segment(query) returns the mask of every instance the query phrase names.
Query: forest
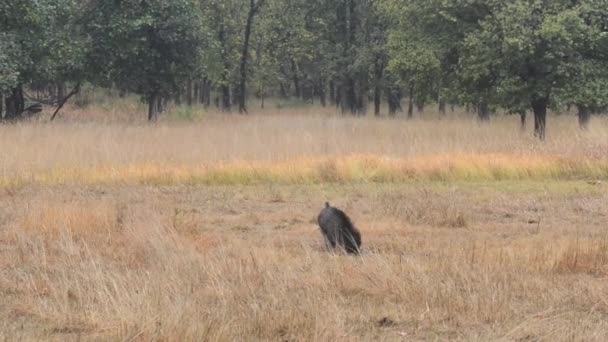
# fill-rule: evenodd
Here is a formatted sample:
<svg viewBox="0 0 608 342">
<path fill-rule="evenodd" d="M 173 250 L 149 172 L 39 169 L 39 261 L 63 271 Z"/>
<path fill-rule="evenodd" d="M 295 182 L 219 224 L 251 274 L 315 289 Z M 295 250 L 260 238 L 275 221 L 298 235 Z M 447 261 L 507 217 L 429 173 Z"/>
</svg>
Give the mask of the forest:
<svg viewBox="0 0 608 342">
<path fill-rule="evenodd" d="M 603 0 L 407 0 L 77 0 L 13 0 L 0 3 L 0 118 L 5 121 L 18 120 L 35 114 L 43 104 L 60 107 L 85 84 L 114 89 L 121 94 L 137 94 L 148 105 L 148 119 L 153 122 L 169 103 L 200 104 L 243 114 L 248 113 L 248 100 L 254 97 L 263 105 L 266 98 L 294 98 L 324 106 L 336 106 L 341 112 L 358 116 L 371 112 L 378 116 L 384 103 L 391 117 L 402 111 L 408 117 L 428 105 L 436 105 L 440 113 L 457 105 L 477 114 L 480 121 L 488 121 L 496 112 L 519 115 L 524 126 L 527 112 L 533 115 L 535 136 L 544 140 L 547 111 L 576 112 L 581 128 L 587 128 L 592 115 L 604 113 L 608 104 L 608 3 Z"/>
</svg>

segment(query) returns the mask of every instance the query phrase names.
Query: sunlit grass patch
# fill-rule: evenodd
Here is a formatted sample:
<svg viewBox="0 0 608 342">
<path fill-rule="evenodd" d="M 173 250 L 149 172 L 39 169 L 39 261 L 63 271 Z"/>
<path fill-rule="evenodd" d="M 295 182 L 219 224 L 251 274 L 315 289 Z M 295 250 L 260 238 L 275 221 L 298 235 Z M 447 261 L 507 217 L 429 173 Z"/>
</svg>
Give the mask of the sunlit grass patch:
<svg viewBox="0 0 608 342">
<path fill-rule="evenodd" d="M 25 174 L 9 176 L 5 175 L 0 181 L 0 185 L 6 187 L 30 183 L 47 185 L 62 184 L 137 184 L 160 185 L 182 184 L 241 185 L 268 183 L 291 184 L 347 183 L 387 183 L 417 181 L 483 181 L 608 179 L 608 159 L 572 159 L 537 155 L 493 154 L 467 154 L 461 153 L 407 158 L 393 158 L 371 155 L 352 155 L 340 158 L 300 158 L 284 161 L 247 161 L 213 162 L 197 164 L 183 164 L 137 163 L 118 165 L 102 165 L 98 167 L 61 167 Z"/>
</svg>

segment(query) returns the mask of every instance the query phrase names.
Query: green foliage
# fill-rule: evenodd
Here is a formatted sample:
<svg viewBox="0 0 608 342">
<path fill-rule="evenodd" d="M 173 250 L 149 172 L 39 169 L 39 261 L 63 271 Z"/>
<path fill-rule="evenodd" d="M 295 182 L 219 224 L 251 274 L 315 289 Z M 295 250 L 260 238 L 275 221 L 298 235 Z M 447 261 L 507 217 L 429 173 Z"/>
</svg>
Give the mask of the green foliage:
<svg viewBox="0 0 608 342">
<path fill-rule="evenodd" d="M 144 2 L 133 0 L 94 1 L 88 11 L 86 28 L 92 43 L 90 55 L 90 69 L 95 80 L 99 83 L 109 85 L 113 83 L 122 89 L 134 92 L 147 98 L 159 96 L 168 96 L 183 84 L 197 68 L 201 60 L 202 38 L 202 14 L 195 2 L 188 0 L 149 0 Z"/>
<path fill-rule="evenodd" d="M 17 85 L 19 77 L 19 72 L 18 57 L 20 53 L 19 49 L 12 35 L 0 32 L 0 93 L 8 91 Z"/>
<path fill-rule="evenodd" d="M 10 75 L 10 82 L 3 82 L 5 87 L 13 87 L 20 83 L 44 84 L 60 80 L 68 80 L 72 79 L 82 72 L 84 50 L 82 32 L 77 26 L 76 15 L 79 9 L 79 2 L 75 0 L 16 0 L 4 2 L 0 4 L 0 59 L 3 66 L 0 70 L 0 78 L 4 79 Z"/>
</svg>

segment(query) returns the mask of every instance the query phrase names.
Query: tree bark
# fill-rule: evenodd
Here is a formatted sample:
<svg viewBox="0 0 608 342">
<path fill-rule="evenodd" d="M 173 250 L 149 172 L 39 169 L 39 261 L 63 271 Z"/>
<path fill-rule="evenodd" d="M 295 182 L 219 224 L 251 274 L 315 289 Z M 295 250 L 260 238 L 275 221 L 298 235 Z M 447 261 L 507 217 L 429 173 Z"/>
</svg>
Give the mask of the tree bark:
<svg viewBox="0 0 608 342">
<path fill-rule="evenodd" d="M 381 98 L 381 89 L 379 84 L 376 84 L 374 88 L 374 114 L 377 118 L 378 117 L 380 116 Z"/>
<path fill-rule="evenodd" d="M 294 96 L 297 98 L 301 98 L 302 94 L 301 91 L 297 65 L 293 59 L 291 61 L 292 77 L 294 85 Z"/>
<path fill-rule="evenodd" d="M 445 116 L 446 112 L 446 103 L 444 99 L 440 97 L 438 105 L 438 110 L 441 115 L 441 116 Z"/>
<path fill-rule="evenodd" d="M 57 88 L 57 93 L 56 91 L 57 97 L 57 103 L 60 103 L 65 97 L 65 83 L 63 82 L 57 82 L 56 86 Z"/>
<path fill-rule="evenodd" d="M 332 104 L 337 106 L 336 93 L 335 84 L 333 80 L 330 80 L 329 85 L 329 93 L 330 101 Z"/>
<path fill-rule="evenodd" d="M 375 59 L 374 68 L 374 116 L 380 116 L 380 112 L 382 91 L 382 82 L 383 80 L 385 63 L 381 60 L 383 59 L 377 55 Z"/>
<path fill-rule="evenodd" d="M 479 121 L 484 122 L 489 122 L 490 118 L 490 112 L 489 107 L 486 101 L 482 100 L 478 103 L 477 109 L 478 117 Z"/>
<path fill-rule="evenodd" d="M 577 107 L 578 113 L 577 111 L 578 117 L 579 127 L 583 130 L 588 130 L 591 116 L 591 113 L 588 107 L 584 105 L 583 105 L 578 104 Z"/>
<path fill-rule="evenodd" d="M 415 93 L 415 85 L 413 84 L 411 84 L 409 90 L 408 109 L 408 111 L 407 115 L 408 119 L 412 119 L 413 118 L 413 114 L 415 98 L 414 91 Z"/>
<path fill-rule="evenodd" d="M 421 100 L 417 99 L 416 104 L 417 112 L 419 113 L 423 113 L 424 111 L 425 104 Z"/>
<path fill-rule="evenodd" d="M 534 114 L 534 136 L 541 140 L 545 140 L 546 128 L 546 118 L 548 102 L 548 98 L 537 98 L 533 99 L 531 104 Z"/>
<path fill-rule="evenodd" d="M 53 114 L 50 119 L 50 121 L 53 121 L 59 112 L 68 100 L 73 96 L 79 93 L 81 84 L 79 81 L 68 95 L 58 100 L 60 101 L 58 107 Z"/>
<path fill-rule="evenodd" d="M 186 101 L 188 106 L 192 106 L 193 104 L 192 87 L 193 89 L 192 81 L 190 80 L 188 80 L 186 86 Z"/>
<path fill-rule="evenodd" d="M 194 81 L 193 86 L 193 101 L 195 104 L 199 104 L 200 94 L 200 82 L 198 81 Z"/>
<path fill-rule="evenodd" d="M 253 22 L 254 18 L 260 7 L 263 4 L 264 0 L 250 0 L 250 6 L 245 29 L 243 46 L 241 58 L 240 69 L 240 81 L 238 93 L 239 99 L 239 114 L 247 113 L 246 104 L 246 90 L 247 72 L 248 52 Z"/>
<path fill-rule="evenodd" d="M 156 109 L 157 103 L 157 96 L 154 92 L 148 96 L 148 120 L 149 122 L 153 122 L 157 121 L 158 116 L 157 107 Z"/>
<path fill-rule="evenodd" d="M 320 103 L 322 107 L 325 107 L 326 105 L 326 89 L 325 84 L 323 80 L 319 80 L 316 87 L 316 92 L 319 98 Z"/>
<path fill-rule="evenodd" d="M 526 128 L 526 117 L 527 115 L 526 110 L 521 110 L 519 111 L 520 119 L 520 128 L 523 132 Z"/>
<path fill-rule="evenodd" d="M 394 117 L 396 113 L 402 111 L 401 102 L 402 94 L 401 89 L 397 86 L 394 85 L 386 89 L 388 90 L 387 98 L 388 110 L 389 116 Z"/>
<path fill-rule="evenodd" d="M 19 84 L 17 87 L 13 88 L 10 95 L 5 98 L 6 113 L 5 118 L 9 120 L 18 118 L 24 110 L 24 106 L 25 102 L 23 94 L 22 85 Z"/>
<path fill-rule="evenodd" d="M 224 25 L 221 23 L 218 33 L 218 37 L 221 47 L 221 55 L 223 67 L 221 78 L 221 84 L 220 88 L 221 96 L 221 107 L 220 107 L 222 111 L 231 111 L 230 91 L 229 84 L 228 75 L 230 68 L 229 58 L 227 50 L 228 49 L 227 42 L 226 34 Z"/>
<path fill-rule="evenodd" d="M 206 108 L 210 106 L 211 98 L 211 82 L 206 78 L 204 78 L 201 85 L 201 102 Z"/>
<path fill-rule="evenodd" d="M 231 101 L 230 90 L 230 86 L 225 84 L 221 86 L 221 94 L 222 92 L 221 99 L 221 110 L 226 111 L 230 111 L 231 109 Z"/>
</svg>

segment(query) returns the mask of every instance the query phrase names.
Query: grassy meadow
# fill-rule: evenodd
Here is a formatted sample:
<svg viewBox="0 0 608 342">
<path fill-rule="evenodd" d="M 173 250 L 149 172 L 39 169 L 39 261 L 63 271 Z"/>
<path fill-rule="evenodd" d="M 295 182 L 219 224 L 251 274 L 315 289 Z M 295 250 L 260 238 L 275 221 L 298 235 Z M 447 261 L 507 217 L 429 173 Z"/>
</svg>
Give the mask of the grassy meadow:
<svg viewBox="0 0 608 342">
<path fill-rule="evenodd" d="M 458 111 L 442 117 L 430 110 L 411 119 L 342 116 L 330 108 L 303 106 L 293 109 L 271 105 L 246 116 L 179 107 L 152 126 L 145 122 L 144 107 L 128 99 L 85 108 L 69 107 L 56 122 L 48 123 L 47 118 L 0 127 L 0 341 L 560 341 L 608 341 L 608 117 L 594 117 L 588 131 L 579 130 L 575 116 L 567 114 L 549 116 L 546 142 L 534 140 L 530 126 L 521 132 L 518 116 L 497 116 L 488 124 L 479 124 L 472 115 Z M 356 257 L 329 253 L 324 249 L 315 218 L 326 200 L 347 212 L 363 234 L 363 255 Z"/>
</svg>

